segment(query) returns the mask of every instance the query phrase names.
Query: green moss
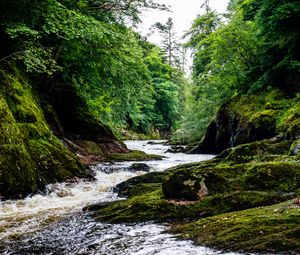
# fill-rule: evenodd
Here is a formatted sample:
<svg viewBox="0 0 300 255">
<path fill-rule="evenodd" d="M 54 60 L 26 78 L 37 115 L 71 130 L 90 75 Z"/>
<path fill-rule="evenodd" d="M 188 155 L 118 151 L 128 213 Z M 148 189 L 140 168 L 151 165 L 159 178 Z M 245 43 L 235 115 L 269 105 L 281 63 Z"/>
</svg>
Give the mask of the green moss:
<svg viewBox="0 0 300 255">
<path fill-rule="evenodd" d="M 265 138 L 266 138 L 268 132 L 273 132 L 274 134 L 286 133 L 288 137 L 293 139 L 300 134 L 298 130 L 300 130 L 300 104 L 297 98 L 289 98 L 277 90 L 273 90 L 264 92 L 258 95 L 247 95 L 235 98 L 229 103 L 227 111 L 229 116 L 230 116 L 234 119 L 239 119 L 241 128 L 247 133 L 247 130 L 253 126 L 260 133 L 263 129 L 267 130 Z"/>
<path fill-rule="evenodd" d="M 83 166 L 79 162 L 62 144 L 56 137 L 52 137 L 51 143 L 49 140 L 39 139 L 34 140 L 32 139 L 28 141 L 28 150 L 32 158 L 36 162 L 37 170 L 37 174 L 39 178 L 39 186 L 43 187 L 46 184 L 54 182 L 60 182 L 65 180 L 70 179 L 75 176 L 80 177 L 86 178 L 90 178 L 92 175 L 87 174 Z"/>
<path fill-rule="evenodd" d="M 129 187 L 131 188 L 126 190 L 128 191 L 125 193 L 123 191 L 123 195 L 125 195 L 129 197 L 134 197 L 138 196 L 154 191 L 159 190 L 161 187 L 161 183 L 142 183 Z"/>
<path fill-rule="evenodd" d="M 236 192 L 212 195 L 204 198 L 198 201 L 190 202 L 192 201 L 169 200 L 164 198 L 160 185 L 153 183 L 144 184 L 146 183 L 131 187 L 129 197 L 128 199 L 114 202 L 98 207 L 90 206 L 91 210 L 97 210 L 93 213 L 93 217 L 98 220 L 103 220 L 115 223 L 120 222 L 134 222 L 155 220 L 160 221 L 164 220 L 197 219 L 204 217 L 221 214 L 227 212 L 238 211 L 250 208 L 277 203 L 284 201 L 292 197 L 289 195 L 283 195 L 272 192 L 262 192 L 254 191 Z"/>
<path fill-rule="evenodd" d="M 242 178 L 244 187 L 253 190 L 274 190 L 284 192 L 292 192 L 299 188 L 300 188 L 300 162 L 291 163 L 293 162 L 268 162 L 266 163 L 259 163 L 252 166 L 248 168 L 245 174 Z"/>
<path fill-rule="evenodd" d="M 175 172 L 164 179 L 162 183 L 162 187 L 165 197 L 172 198 L 194 200 L 204 197 L 208 195 L 212 195 L 221 192 L 226 192 L 229 185 L 223 177 L 216 172 L 208 171 L 203 172 L 195 171 L 191 171 L 184 169 Z"/>
<path fill-rule="evenodd" d="M 263 141 L 244 144 L 240 145 L 236 147 L 223 152 L 223 156 L 221 153 L 220 157 L 226 157 L 226 160 L 230 162 L 237 163 L 246 163 L 255 160 L 259 161 L 260 160 L 268 155 L 279 155 L 288 154 L 289 152 L 292 141 L 282 141 L 276 142 L 278 141 L 263 140 Z"/>
<path fill-rule="evenodd" d="M 23 137 L 19 130 L 6 102 L 0 93 L 0 162 L 0 194 L 3 196 L 8 196 L 9 194 L 13 194 L 13 196 L 21 196 L 25 193 L 30 193 L 36 189 L 36 183 L 35 168 L 30 156 L 26 149 L 22 139 Z"/>
<path fill-rule="evenodd" d="M 106 156 L 106 157 L 108 160 L 117 161 L 133 161 L 150 160 L 161 160 L 162 158 L 162 156 L 150 154 L 147 154 L 141 151 L 137 151 L 135 150 L 127 153 L 112 153 Z"/>
<path fill-rule="evenodd" d="M 267 129 L 274 129 L 275 131 L 276 123 L 276 119 L 277 117 L 279 112 L 276 110 L 264 110 L 257 112 L 252 115 L 248 121 L 256 127 L 262 127 L 262 126 Z"/>
<path fill-rule="evenodd" d="M 91 141 L 83 140 L 78 141 L 80 140 L 76 141 L 72 141 L 81 148 L 83 149 L 83 151 L 87 153 L 87 154 L 101 156 L 99 155 L 103 155 L 103 153 L 100 147 L 95 142 Z"/>
<path fill-rule="evenodd" d="M 146 174 L 134 177 L 127 180 L 118 184 L 114 189 L 115 192 L 118 192 L 118 195 L 123 197 L 125 196 L 126 197 L 136 195 L 139 190 L 144 193 L 150 191 L 145 187 L 144 191 L 143 188 L 144 184 L 150 184 L 154 186 L 152 187 L 157 187 L 157 185 L 161 186 L 161 183 L 164 177 L 165 177 L 169 174 L 166 172 L 151 172 Z"/>
<path fill-rule="evenodd" d="M 203 192 L 203 186 L 200 185 L 202 181 L 205 186 L 205 195 L 212 195 L 226 192 L 243 191 L 249 191 L 247 190 L 258 191 L 295 192 L 300 187 L 300 161 L 282 161 L 260 162 L 253 161 L 241 164 L 235 164 L 231 161 L 227 162 L 226 159 L 220 162 L 215 161 L 215 163 L 203 164 L 203 163 L 191 165 L 188 167 L 184 166 L 178 167 L 178 170 L 174 169 L 170 172 L 169 176 L 163 180 L 162 185 L 164 193 L 167 198 L 186 199 L 196 200 L 202 197 L 199 193 Z M 194 185 L 185 185 L 191 183 Z"/>
<path fill-rule="evenodd" d="M 204 219 L 188 224 L 181 226 L 175 228 L 175 232 L 180 233 L 182 237 L 194 239 L 198 244 L 239 251 L 260 252 L 287 252 L 297 254 L 300 250 L 299 228 L 300 220 L 300 209 L 293 205 L 293 200 L 285 203 L 262 208 L 257 208 L 220 215 Z"/>
<path fill-rule="evenodd" d="M 39 188 L 43 188 L 45 184 L 55 181 L 61 181 L 74 176 L 83 177 L 91 177 L 91 173 L 87 172 L 73 155 L 66 149 L 58 138 L 54 136 L 47 124 L 36 94 L 26 81 L 20 79 L 20 74 L 16 73 L 15 75 L 10 74 L 6 74 L 6 78 L 1 82 L 0 93 L 0 195 L 6 197 L 22 197 L 34 192 Z"/>
<path fill-rule="evenodd" d="M 287 138 L 292 139 L 296 139 L 300 134 L 300 106 L 300 102 L 298 102 L 296 98 L 295 100 L 290 100 L 290 106 L 284 111 L 280 117 L 277 122 L 277 129 L 280 131 L 285 133 Z"/>
</svg>

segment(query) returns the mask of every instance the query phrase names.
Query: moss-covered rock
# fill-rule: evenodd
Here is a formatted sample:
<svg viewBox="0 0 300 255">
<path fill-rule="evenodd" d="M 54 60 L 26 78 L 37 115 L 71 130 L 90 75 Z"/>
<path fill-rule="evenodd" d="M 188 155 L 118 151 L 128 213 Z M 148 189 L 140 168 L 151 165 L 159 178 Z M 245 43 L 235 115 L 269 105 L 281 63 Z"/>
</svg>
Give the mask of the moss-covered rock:
<svg viewBox="0 0 300 255">
<path fill-rule="evenodd" d="M 257 163 L 252 166 L 248 167 L 245 173 L 241 178 L 243 185 L 245 189 L 254 190 L 271 190 L 281 192 L 291 192 L 295 191 L 300 188 L 300 162 L 278 162 L 274 161 L 274 162 Z"/>
<path fill-rule="evenodd" d="M 94 142 L 93 141 L 81 140 L 76 140 L 78 141 L 73 141 L 75 144 L 81 148 L 82 148 L 82 152 L 87 154 L 99 156 L 104 154 L 100 146 Z"/>
<path fill-rule="evenodd" d="M 292 140 L 297 138 L 300 134 L 300 126 L 299 109 L 300 105 L 297 98 L 288 97 L 280 91 L 273 90 L 254 95 L 237 96 L 221 106 L 213 121 L 211 122 L 203 139 L 191 152 L 194 153 L 204 153 L 217 154 L 228 148 L 242 144 L 268 139 L 280 134 L 284 134 L 286 138 Z"/>
<path fill-rule="evenodd" d="M 228 164 L 225 162 L 220 163 L 210 167 L 199 165 L 199 167 L 187 168 L 182 167 L 177 170 L 171 172 L 162 182 L 162 186 L 165 197 L 169 198 L 195 200 L 200 199 L 208 195 L 220 194 L 228 192 L 242 191 L 246 191 L 250 190 L 255 191 L 272 191 L 284 193 L 294 192 L 300 188 L 300 162 L 289 162 L 276 161 L 272 162 L 251 162 L 243 164 Z"/>
<path fill-rule="evenodd" d="M 290 101 L 290 106 L 283 112 L 278 120 L 277 126 L 278 130 L 284 133 L 285 133 L 287 139 L 298 139 L 300 136 L 300 103 L 296 97 L 296 99 Z"/>
<path fill-rule="evenodd" d="M 164 177 L 165 177 L 169 174 L 166 172 L 152 172 L 144 175 L 136 176 L 118 184 L 114 189 L 114 191 L 118 193 L 119 196 L 124 197 L 128 197 L 133 195 L 131 194 L 136 194 L 136 189 L 141 189 L 135 187 L 139 186 L 143 186 L 145 184 L 159 184 L 161 187 L 161 183 Z M 144 193 L 149 191 L 146 189 L 144 189 Z"/>
<path fill-rule="evenodd" d="M 127 222 L 135 222 L 155 220 L 155 221 L 174 220 L 180 220 L 184 219 L 189 220 L 193 220 L 229 212 L 237 211 L 260 206 L 270 205 L 284 201 L 291 198 L 292 195 L 281 194 L 272 192 L 266 192 L 252 191 L 225 193 L 208 196 L 198 201 L 194 201 L 170 199 L 166 199 L 162 193 L 161 186 L 156 183 L 146 183 L 142 184 L 138 184 L 134 187 L 131 187 L 129 197 L 127 200 L 117 201 L 103 205 L 101 202 L 100 207 L 96 205 L 92 205 L 85 208 L 86 211 L 93 211 L 93 217 L 98 220 L 103 220 L 114 223 Z"/>
<path fill-rule="evenodd" d="M 197 200 L 213 194 L 226 192 L 227 188 L 227 184 L 225 179 L 221 176 L 216 173 L 212 172 L 207 172 L 199 173 L 192 171 L 187 171 L 185 168 L 184 170 L 180 170 L 175 173 L 168 176 L 163 180 L 162 185 L 163 193 L 166 198 L 171 198 L 193 200 Z"/>
<path fill-rule="evenodd" d="M 300 139 L 298 139 L 294 141 L 290 147 L 289 152 L 290 155 L 292 156 L 299 155 L 300 153 L 299 154 L 300 150 Z"/>
<path fill-rule="evenodd" d="M 161 160 L 162 158 L 162 156 L 151 154 L 147 154 L 141 151 L 134 150 L 126 153 L 113 153 L 106 155 L 106 159 L 108 160 L 115 161 L 135 161 L 152 160 Z"/>
<path fill-rule="evenodd" d="M 62 143 L 53 133 L 50 129 L 45 119 L 43 111 L 39 102 L 39 98 L 36 93 L 20 75 L 16 71 L 15 74 L 6 74 L 2 76 L 0 91 L 0 177 L 0 196 L 7 197 L 20 198 L 43 188 L 46 184 L 56 181 L 62 181 L 68 178 L 79 177 L 92 178 L 92 172 L 81 165 L 78 160 Z"/>
<path fill-rule="evenodd" d="M 300 250 L 300 207 L 293 204 L 293 200 L 284 203 L 262 208 L 257 208 L 214 216 L 181 226 L 177 226 L 174 230 L 183 237 L 195 240 L 198 244 L 230 250 L 252 252 L 272 252 L 283 252 L 289 254 L 299 254 Z"/>
<path fill-rule="evenodd" d="M 290 252 L 290 248 L 296 254 L 299 249 L 298 230 L 299 206 L 290 202 L 280 205 L 273 205 L 300 196 L 300 162 L 297 156 L 290 156 L 289 152 L 292 141 L 286 141 L 279 137 L 275 139 L 252 143 L 238 146 L 223 153 L 217 158 L 205 162 L 186 164 L 172 168 L 162 173 L 152 173 L 134 178 L 120 185 L 120 194 L 128 197 L 128 199 L 94 207 L 88 207 L 87 210 L 91 210 L 95 219 L 115 223 L 145 221 L 153 220 L 157 221 L 188 222 L 194 222 L 175 228 L 176 232 L 186 238 L 194 239 L 200 244 L 231 250 L 242 250 L 264 252 Z"/>
<path fill-rule="evenodd" d="M 36 181 L 35 165 L 30 156 L 23 141 L 23 135 L 20 131 L 12 114 L 2 94 L 0 94 L 0 195 L 5 197 L 11 195 L 16 197 L 33 192 L 37 188 Z"/>
<path fill-rule="evenodd" d="M 228 149 L 222 152 L 218 157 L 221 158 L 226 158 L 226 161 L 235 163 L 246 163 L 254 160 L 259 161 L 263 160 L 267 156 L 278 155 L 282 156 L 283 155 L 288 155 L 292 141 L 286 140 L 281 141 L 273 140 L 264 140 L 262 141 L 249 143 L 240 145 L 233 148 Z"/>
</svg>

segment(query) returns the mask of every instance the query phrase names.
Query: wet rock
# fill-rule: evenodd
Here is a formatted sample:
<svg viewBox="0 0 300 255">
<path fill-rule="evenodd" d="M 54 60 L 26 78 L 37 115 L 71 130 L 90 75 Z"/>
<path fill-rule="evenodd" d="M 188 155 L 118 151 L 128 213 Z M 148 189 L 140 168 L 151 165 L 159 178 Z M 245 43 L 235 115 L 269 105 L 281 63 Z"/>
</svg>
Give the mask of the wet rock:
<svg viewBox="0 0 300 255">
<path fill-rule="evenodd" d="M 292 206 L 293 200 L 266 207 L 257 207 L 252 209 L 218 215 L 186 224 L 182 224 L 175 227 L 174 231 L 184 237 L 188 237 L 196 241 L 200 245 L 205 245 L 222 249 L 236 251 L 242 251 L 246 254 L 250 253 L 277 254 L 299 254 L 300 248 L 300 233 L 299 222 L 300 212 L 299 207 Z"/>
<path fill-rule="evenodd" d="M 90 205 L 87 206 L 82 209 L 84 211 L 94 211 L 102 209 L 109 206 L 110 205 L 114 203 L 112 202 L 102 202 L 98 203 Z"/>
<path fill-rule="evenodd" d="M 180 146 L 174 145 L 176 146 L 170 146 L 172 147 L 165 152 L 174 153 L 182 153 L 186 152 L 186 148 L 184 146 Z"/>
<path fill-rule="evenodd" d="M 159 140 L 155 141 L 150 141 L 146 144 L 151 145 L 166 145 L 167 143 L 167 141 L 163 140 Z"/>
<path fill-rule="evenodd" d="M 138 161 L 155 160 L 160 160 L 164 157 L 163 156 L 151 154 L 145 154 L 147 153 L 140 151 L 134 150 L 127 153 L 113 153 L 106 155 L 106 160 L 115 161 Z"/>
<path fill-rule="evenodd" d="M 126 197 L 130 195 L 133 188 L 138 185 L 142 184 L 155 183 L 161 183 L 163 179 L 168 173 L 164 172 L 151 172 L 153 173 L 148 173 L 144 175 L 131 178 L 119 184 L 114 188 L 114 192 L 117 192 L 120 197 Z"/>
<path fill-rule="evenodd" d="M 213 121 L 210 123 L 202 140 L 191 152 L 195 154 L 200 153 L 215 154 L 219 154 L 225 149 L 242 144 L 271 138 L 283 132 L 277 128 L 278 117 L 284 108 L 284 102 L 282 99 L 283 96 L 279 96 L 279 92 L 259 96 L 248 96 L 237 97 L 222 105 L 216 115 Z M 269 104 L 268 101 L 275 101 L 279 104 Z"/>
<path fill-rule="evenodd" d="M 300 140 L 296 140 L 296 142 L 295 140 L 291 146 L 290 151 L 290 155 L 298 155 L 300 151 Z"/>
<path fill-rule="evenodd" d="M 215 194 L 216 192 L 221 190 L 225 191 L 226 181 L 220 176 L 214 173 L 209 173 L 211 172 L 201 174 L 197 174 L 190 171 L 182 170 L 174 173 L 165 178 L 162 183 L 162 189 L 165 197 L 168 198 L 195 200 L 201 199 L 209 195 Z"/>
<path fill-rule="evenodd" d="M 141 171 L 148 172 L 150 171 L 150 167 L 147 164 L 143 163 L 135 163 L 130 166 L 129 170 L 134 172 Z"/>
</svg>

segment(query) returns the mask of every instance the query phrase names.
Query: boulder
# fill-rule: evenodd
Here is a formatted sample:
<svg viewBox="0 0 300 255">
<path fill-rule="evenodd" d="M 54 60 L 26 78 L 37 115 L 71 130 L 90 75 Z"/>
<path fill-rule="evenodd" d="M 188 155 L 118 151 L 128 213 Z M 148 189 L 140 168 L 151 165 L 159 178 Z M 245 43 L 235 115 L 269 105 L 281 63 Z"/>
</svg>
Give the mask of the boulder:
<svg viewBox="0 0 300 255">
<path fill-rule="evenodd" d="M 196 200 L 201 199 L 209 195 L 215 194 L 226 190 L 226 180 L 217 174 L 212 172 L 202 173 L 197 173 L 183 169 L 171 174 L 164 179 L 162 183 L 162 189 L 165 197 L 168 198 L 181 199 L 192 200 Z"/>
<path fill-rule="evenodd" d="M 264 93 L 260 95 L 250 95 L 238 96 L 223 104 L 220 108 L 215 117 L 209 125 L 205 134 L 201 142 L 196 147 L 191 150 L 191 153 L 219 154 L 225 149 L 242 144 L 271 138 L 283 132 L 287 131 L 288 127 L 284 124 L 280 124 L 285 128 L 279 128 L 278 124 L 280 115 L 286 110 L 286 101 L 281 98 L 285 97 L 278 91 L 274 91 L 271 93 Z"/>
<path fill-rule="evenodd" d="M 129 169 L 134 172 L 141 171 L 148 172 L 150 171 L 150 167 L 147 164 L 143 163 L 135 163 L 131 165 Z"/>
<path fill-rule="evenodd" d="M 132 189 L 136 186 L 141 184 L 158 183 L 160 184 L 161 183 L 163 179 L 168 173 L 164 172 L 152 172 L 144 175 L 134 177 L 129 179 L 125 181 L 120 183 L 114 187 L 114 192 L 117 192 L 120 197 L 125 197 L 130 196 L 131 192 Z"/>
</svg>

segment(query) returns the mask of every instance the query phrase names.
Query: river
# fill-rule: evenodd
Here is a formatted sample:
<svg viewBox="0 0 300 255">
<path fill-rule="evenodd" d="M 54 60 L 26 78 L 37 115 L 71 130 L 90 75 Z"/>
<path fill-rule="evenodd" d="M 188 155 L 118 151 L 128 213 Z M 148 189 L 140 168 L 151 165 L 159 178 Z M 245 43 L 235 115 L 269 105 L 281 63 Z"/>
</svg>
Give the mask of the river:
<svg viewBox="0 0 300 255">
<path fill-rule="evenodd" d="M 38 194 L 22 200 L 0 201 L 0 254 L 48 254 L 69 254 L 130 255 L 188 255 L 210 255 L 214 254 L 233 255 L 238 253 L 226 253 L 195 245 L 190 241 L 179 240 L 174 236 L 168 233 L 168 225 L 151 223 L 133 224 L 110 224 L 94 221 L 89 214 L 82 212 L 83 207 L 91 203 L 120 199 L 111 189 L 117 184 L 127 179 L 145 172 L 130 172 L 129 167 L 134 162 L 122 162 L 113 164 L 109 163 L 98 164 L 93 167 L 96 172 L 96 181 L 92 182 L 66 183 L 47 185 L 47 194 Z M 129 149 L 141 150 L 146 152 L 166 156 L 163 160 L 145 162 L 151 167 L 151 171 L 162 171 L 170 167 L 185 163 L 197 162 L 212 158 L 212 155 L 191 155 L 179 153 L 175 154 L 166 152 L 170 147 L 161 143 L 149 143 L 149 141 L 127 141 L 126 144 Z"/>
</svg>

